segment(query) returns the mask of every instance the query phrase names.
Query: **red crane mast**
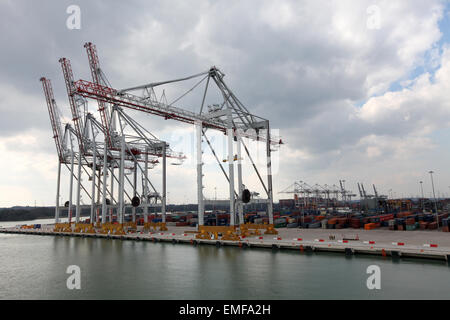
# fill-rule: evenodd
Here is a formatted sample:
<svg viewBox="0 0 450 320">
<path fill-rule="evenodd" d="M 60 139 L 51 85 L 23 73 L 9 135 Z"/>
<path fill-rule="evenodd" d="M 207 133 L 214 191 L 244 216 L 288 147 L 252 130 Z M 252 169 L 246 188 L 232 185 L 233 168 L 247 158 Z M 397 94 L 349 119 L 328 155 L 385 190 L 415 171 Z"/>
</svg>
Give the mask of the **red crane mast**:
<svg viewBox="0 0 450 320">
<path fill-rule="evenodd" d="M 70 62 L 67 58 L 62 58 L 58 60 L 60 61 L 66 86 L 68 96 L 72 115 L 76 133 L 79 143 L 80 151 L 84 151 L 84 146 L 82 133 L 83 123 L 82 124 L 83 119 L 81 115 L 80 106 L 85 102 L 81 100 L 81 96 L 80 99 L 75 99 L 75 94 L 73 89 L 74 85 L 74 79 L 72 70 Z"/>
<path fill-rule="evenodd" d="M 101 73 L 100 65 L 97 52 L 96 46 L 90 42 L 86 42 L 84 46 L 86 49 L 87 54 L 91 73 L 93 82 L 100 85 L 107 85 L 106 81 L 103 77 Z M 98 110 L 100 114 L 101 118 L 101 122 L 107 139 L 108 144 L 111 148 L 112 144 L 110 134 L 109 124 L 110 116 L 110 112 L 106 103 L 101 100 L 97 100 L 98 104 Z"/>
<path fill-rule="evenodd" d="M 53 134 L 59 159 L 62 164 L 64 161 L 64 156 L 62 142 L 61 124 L 59 115 L 57 109 L 56 101 L 55 100 L 51 83 L 50 79 L 43 77 L 39 79 L 42 83 L 44 93 L 46 100 L 52 128 Z"/>
</svg>

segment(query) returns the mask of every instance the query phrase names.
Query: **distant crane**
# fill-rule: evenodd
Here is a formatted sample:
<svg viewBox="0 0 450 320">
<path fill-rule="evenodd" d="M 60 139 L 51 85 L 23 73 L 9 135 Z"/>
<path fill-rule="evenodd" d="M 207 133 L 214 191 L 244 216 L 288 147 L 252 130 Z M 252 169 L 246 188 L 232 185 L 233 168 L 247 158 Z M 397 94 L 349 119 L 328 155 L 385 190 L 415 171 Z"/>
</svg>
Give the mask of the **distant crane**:
<svg viewBox="0 0 450 320">
<path fill-rule="evenodd" d="M 361 190 L 360 184 L 358 182 L 357 185 L 358 187 L 360 198 L 361 201 L 363 198 L 363 194 Z"/>
<path fill-rule="evenodd" d="M 348 190 L 345 189 L 345 180 L 339 180 L 340 186 L 340 192 L 342 197 L 342 201 L 347 202 L 347 201 L 351 201 L 352 197 L 356 197 L 356 194 L 353 194 L 352 191 Z"/>
<path fill-rule="evenodd" d="M 343 185 L 344 181 L 343 180 L 339 180 L 341 190 L 342 196 L 343 201 L 346 201 L 347 199 L 346 195 L 346 191 Z"/>
<path fill-rule="evenodd" d="M 316 184 L 313 186 L 308 185 L 306 182 L 302 181 L 294 182 L 294 183 L 279 193 L 287 193 L 294 194 L 295 203 L 296 207 L 300 208 L 302 206 L 299 202 L 299 196 L 303 198 L 304 205 L 305 209 L 310 202 L 314 206 L 326 200 L 327 209 L 331 200 L 333 205 L 333 206 L 337 206 L 339 201 L 339 194 L 342 200 L 349 198 L 351 201 L 351 197 L 356 195 L 352 194 L 352 192 L 344 188 L 342 181 L 340 180 L 341 188 L 335 185 L 330 186 L 327 184 L 324 185 Z M 329 197 L 333 194 L 333 198 Z"/>
<path fill-rule="evenodd" d="M 379 209 L 379 200 L 377 191 L 375 186 L 373 183 L 373 188 L 375 196 L 375 202 L 376 210 L 378 213 Z"/>
</svg>

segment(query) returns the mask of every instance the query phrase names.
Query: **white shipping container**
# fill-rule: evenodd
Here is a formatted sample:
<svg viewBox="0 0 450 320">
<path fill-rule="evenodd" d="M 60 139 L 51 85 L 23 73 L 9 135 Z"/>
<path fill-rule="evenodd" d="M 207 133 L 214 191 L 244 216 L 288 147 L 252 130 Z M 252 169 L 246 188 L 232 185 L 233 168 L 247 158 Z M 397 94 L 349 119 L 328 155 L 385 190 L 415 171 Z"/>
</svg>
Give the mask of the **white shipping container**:
<svg viewBox="0 0 450 320">
<path fill-rule="evenodd" d="M 277 220 L 276 218 L 274 222 L 275 224 L 286 223 L 286 219 L 284 218 L 278 218 Z"/>
</svg>

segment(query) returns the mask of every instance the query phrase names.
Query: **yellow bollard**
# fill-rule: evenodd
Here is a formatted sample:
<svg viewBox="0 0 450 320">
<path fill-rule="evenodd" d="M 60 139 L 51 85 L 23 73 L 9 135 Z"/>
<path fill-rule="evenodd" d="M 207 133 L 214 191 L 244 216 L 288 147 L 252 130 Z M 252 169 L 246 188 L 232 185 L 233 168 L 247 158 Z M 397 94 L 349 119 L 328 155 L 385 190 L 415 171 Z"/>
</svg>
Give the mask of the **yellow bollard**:
<svg viewBox="0 0 450 320">
<path fill-rule="evenodd" d="M 226 232 L 226 234 L 222 236 L 221 240 L 230 241 L 239 241 L 240 239 L 240 237 L 235 233 L 230 230 Z"/>
<path fill-rule="evenodd" d="M 166 223 L 164 223 L 160 222 L 159 225 L 159 230 L 162 231 L 168 231 L 167 226 L 166 228 Z"/>
<path fill-rule="evenodd" d="M 270 234 L 274 235 L 278 234 L 278 231 L 276 231 L 273 225 L 268 225 L 266 230 L 265 234 Z"/>
<path fill-rule="evenodd" d="M 200 239 L 209 240 L 211 239 L 211 235 L 206 231 L 205 230 L 201 230 L 201 232 L 196 235 L 196 239 Z"/>
</svg>

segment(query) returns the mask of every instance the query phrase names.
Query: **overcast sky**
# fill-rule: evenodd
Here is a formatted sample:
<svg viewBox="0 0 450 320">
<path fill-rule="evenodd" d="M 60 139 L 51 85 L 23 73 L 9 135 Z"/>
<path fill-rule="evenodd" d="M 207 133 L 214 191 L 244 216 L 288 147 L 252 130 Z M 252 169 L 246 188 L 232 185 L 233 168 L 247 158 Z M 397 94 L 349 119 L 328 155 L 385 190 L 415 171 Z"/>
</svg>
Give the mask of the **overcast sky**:
<svg viewBox="0 0 450 320">
<path fill-rule="evenodd" d="M 381 193 L 388 195 L 390 188 L 396 196 L 416 196 L 420 190 L 419 181 L 423 179 L 425 195 L 430 196 L 431 186 L 428 170 L 433 170 L 437 192 L 442 196 L 450 194 L 450 7 L 447 1 L 361 1 L 289 1 L 285 0 L 195 1 L 47 1 L 1 0 L 0 5 L 0 111 L 0 206 L 25 205 L 55 205 L 57 158 L 46 105 L 39 78 L 44 75 L 52 80 L 57 102 L 65 117 L 69 119 L 68 102 L 58 59 L 63 56 L 71 59 L 75 77 L 90 80 L 90 72 L 83 43 L 91 41 L 97 45 L 103 70 L 114 87 L 120 88 L 198 73 L 216 65 L 226 74 L 225 80 L 250 111 L 268 119 L 286 143 L 276 154 L 277 168 L 274 175 L 274 195 L 276 199 L 292 196 L 278 193 L 297 180 L 328 185 L 338 184 L 340 179 L 345 179 L 347 188 L 357 192 L 356 182 L 363 182 L 368 190 L 374 183 Z M 169 166 L 168 177 L 169 202 L 196 202 L 196 167 L 189 160 L 184 166 Z M 166 139 L 191 157 L 191 148 L 177 143 L 178 137 L 192 131 L 192 127 L 139 114 L 134 115 L 157 136 Z M 214 197 L 215 187 L 219 198 L 228 196 L 225 181 L 216 167 L 208 167 L 205 183 L 205 197 Z M 81 29 L 68 29 L 66 8 L 76 4 L 81 11 Z M 249 171 L 245 173 L 250 189 L 257 178 Z M 66 200 L 68 180 L 65 175 L 62 199 Z M 192 111 L 200 106 L 189 104 Z"/>
</svg>

